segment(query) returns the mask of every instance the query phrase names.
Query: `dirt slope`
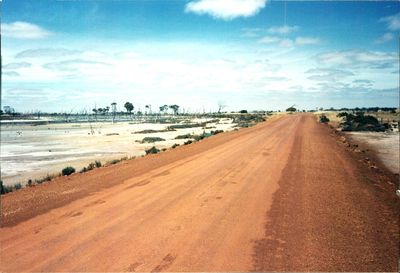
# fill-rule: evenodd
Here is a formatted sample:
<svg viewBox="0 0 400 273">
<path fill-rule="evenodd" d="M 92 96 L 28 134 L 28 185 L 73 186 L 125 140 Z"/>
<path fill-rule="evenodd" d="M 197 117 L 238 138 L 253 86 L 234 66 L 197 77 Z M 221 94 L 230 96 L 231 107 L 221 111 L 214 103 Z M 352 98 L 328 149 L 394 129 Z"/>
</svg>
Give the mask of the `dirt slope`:
<svg viewBox="0 0 400 273">
<path fill-rule="evenodd" d="M 83 175 L 77 174 L 48 184 L 2 196 L 1 261 L 1 271 L 228 271 L 305 271 L 396 271 L 399 257 L 399 235 L 398 216 L 399 202 L 394 194 L 394 186 L 358 161 L 335 140 L 327 127 L 316 123 L 312 116 L 292 115 L 235 132 L 215 136 L 200 142 L 163 153 L 96 170 Z"/>
</svg>

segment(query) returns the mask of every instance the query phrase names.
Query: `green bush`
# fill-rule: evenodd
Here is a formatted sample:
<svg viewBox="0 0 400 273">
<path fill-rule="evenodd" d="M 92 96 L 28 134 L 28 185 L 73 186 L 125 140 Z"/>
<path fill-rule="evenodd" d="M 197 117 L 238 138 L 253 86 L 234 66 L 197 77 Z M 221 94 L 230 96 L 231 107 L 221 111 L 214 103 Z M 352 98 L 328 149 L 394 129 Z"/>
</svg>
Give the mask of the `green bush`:
<svg viewBox="0 0 400 273">
<path fill-rule="evenodd" d="M 116 164 L 122 161 L 119 159 L 115 159 L 110 161 L 109 160 L 109 164 Z"/>
<path fill-rule="evenodd" d="M 187 145 L 193 143 L 193 141 L 191 140 L 187 140 L 189 141 L 184 142 L 184 145 Z"/>
<path fill-rule="evenodd" d="M 145 150 L 146 154 L 146 155 L 151 154 L 156 154 L 160 152 L 160 150 L 158 149 L 154 146 L 149 149 Z"/>
<path fill-rule="evenodd" d="M 179 135 L 174 138 L 176 139 L 182 139 L 193 138 L 193 135 L 189 134 L 185 134 L 183 135 Z"/>
<path fill-rule="evenodd" d="M 93 170 L 95 168 L 95 164 L 92 162 L 90 163 L 89 164 L 87 168 L 88 171 Z"/>
<path fill-rule="evenodd" d="M 320 118 L 320 122 L 323 123 L 328 123 L 330 121 L 329 118 L 328 119 L 325 115 L 321 115 Z"/>
<path fill-rule="evenodd" d="M 98 169 L 99 168 L 102 166 L 102 163 L 99 161 L 95 161 L 95 165 Z"/>
<path fill-rule="evenodd" d="M 22 187 L 21 183 L 17 183 L 13 185 L 3 185 L 3 181 L 0 180 L 0 194 L 4 194 L 15 191 L 16 190 L 18 190 L 22 188 Z"/>
<path fill-rule="evenodd" d="M 35 183 L 40 184 L 44 182 L 51 181 L 53 177 L 54 176 L 52 176 L 48 174 L 46 176 L 39 179 L 35 179 Z"/>
<path fill-rule="evenodd" d="M 63 169 L 62 170 L 62 175 L 65 176 L 72 175 L 70 174 L 75 173 L 75 168 L 74 168 L 70 166 L 67 167 Z"/>
<path fill-rule="evenodd" d="M 160 141 L 165 141 L 165 139 L 158 137 L 146 137 L 140 142 L 143 143 L 152 143 Z"/>
<path fill-rule="evenodd" d="M 176 144 L 174 144 L 170 147 L 173 149 L 181 145 L 174 143 Z"/>
<path fill-rule="evenodd" d="M 341 123 L 342 127 L 342 131 L 373 131 L 382 132 L 388 129 L 389 129 L 389 125 L 381 124 L 379 122 L 377 118 L 373 116 L 369 115 L 364 115 L 364 112 L 356 112 L 355 115 L 351 113 L 339 113 L 338 116 L 343 117 L 343 122 Z"/>
<path fill-rule="evenodd" d="M 156 130 L 150 129 L 144 129 L 146 130 L 138 131 L 134 132 L 134 134 L 143 134 L 158 133 L 163 132 L 176 131 L 173 129 L 169 130 L 169 129 Z"/>
<path fill-rule="evenodd" d="M 0 180 L 0 194 L 5 194 L 11 192 L 12 192 L 12 187 L 4 185 L 3 186 L 3 182 L 4 181 Z"/>
<path fill-rule="evenodd" d="M 207 123 L 206 122 L 204 123 L 187 124 L 180 124 L 172 125 L 167 127 L 168 130 L 183 129 L 188 128 L 201 127 L 205 127 Z"/>
</svg>

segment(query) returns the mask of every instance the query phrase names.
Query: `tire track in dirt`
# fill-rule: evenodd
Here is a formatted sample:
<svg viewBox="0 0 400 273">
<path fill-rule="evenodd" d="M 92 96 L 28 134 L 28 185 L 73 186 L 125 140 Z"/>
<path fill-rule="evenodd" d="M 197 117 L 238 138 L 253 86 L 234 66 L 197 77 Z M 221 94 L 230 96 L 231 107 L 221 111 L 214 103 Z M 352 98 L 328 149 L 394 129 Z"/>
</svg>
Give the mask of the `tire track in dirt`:
<svg viewBox="0 0 400 273">
<path fill-rule="evenodd" d="M 200 142 L 156 155 L 114 166 L 105 171 L 100 169 L 82 176 L 69 177 L 69 188 L 63 184 L 57 192 L 57 181 L 47 187 L 37 187 L 29 200 L 39 199 L 50 191 L 59 198 L 63 198 L 62 191 L 71 191 L 64 201 L 57 202 L 24 217 L 19 214 L 10 215 L 7 222 L 16 224 L 1 229 L 1 271 L 190 271 L 309 270 L 373 269 L 378 271 L 392 268 L 396 257 L 396 247 L 387 241 L 395 239 L 398 231 L 392 218 L 394 210 L 398 204 L 394 202 L 381 204 L 371 188 L 364 187 L 365 179 L 360 176 L 358 167 L 310 115 L 291 115 L 247 129 L 215 136 Z M 7 211 L 15 208 L 28 193 L 22 191 L 2 199 Z M 106 183 L 95 191 L 90 191 L 85 187 L 94 185 L 92 179 L 97 179 L 97 184 Z M 371 262 L 360 265 L 368 259 L 382 259 L 378 265 Z M 86 194 L 83 198 L 79 193 L 80 186 Z M 380 251 L 390 254 L 384 258 Z M 366 206 L 372 207 L 371 211 L 365 210 Z"/>
</svg>

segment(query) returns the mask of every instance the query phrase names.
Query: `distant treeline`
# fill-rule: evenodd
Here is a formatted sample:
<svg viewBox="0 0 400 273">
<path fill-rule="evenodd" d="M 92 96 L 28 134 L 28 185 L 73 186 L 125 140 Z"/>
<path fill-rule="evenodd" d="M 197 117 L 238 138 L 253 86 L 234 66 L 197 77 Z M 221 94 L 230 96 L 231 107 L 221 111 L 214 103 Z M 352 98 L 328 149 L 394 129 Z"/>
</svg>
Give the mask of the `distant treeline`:
<svg viewBox="0 0 400 273">
<path fill-rule="evenodd" d="M 337 108 L 330 107 L 332 108 L 327 109 L 329 108 L 322 109 L 325 111 L 345 111 L 364 112 L 376 112 L 380 111 L 389 112 L 394 112 L 399 108 L 393 107 L 364 107 L 358 108 L 360 107 L 350 108 Z"/>
</svg>

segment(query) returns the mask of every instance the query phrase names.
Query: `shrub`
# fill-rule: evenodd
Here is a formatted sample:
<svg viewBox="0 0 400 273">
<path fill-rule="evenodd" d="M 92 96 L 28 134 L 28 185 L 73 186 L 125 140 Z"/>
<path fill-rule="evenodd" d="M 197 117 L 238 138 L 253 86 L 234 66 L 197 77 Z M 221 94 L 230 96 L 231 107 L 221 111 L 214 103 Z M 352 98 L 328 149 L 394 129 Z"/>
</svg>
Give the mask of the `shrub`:
<svg viewBox="0 0 400 273">
<path fill-rule="evenodd" d="M 98 169 L 99 168 L 102 166 L 102 163 L 99 161 L 95 161 L 95 165 Z"/>
<path fill-rule="evenodd" d="M 174 143 L 176 144 L 174 144 L 170 147 L 173 149 L 181 145 Z"/>
<path fill-rule="evenodd" d="M 187 145 L 193 143 L 193 141 L 191 140 L 187 140 L 189 141 L 184 142 L 184 145 Z"/>
<path fill-rule="evenodd" d="M 152 143 L 160 141 L 165 141 L 165 139 L 158 137 L 146 137 L 140 142 L 143 143 Z"/>
<path fill-rule="evenodd" d="M 37 179 L 34 181 L 38 184 L 40 184 L 47 181 L 51 181 L 53 177 L 48 174 L 46 176 L 39 179 Z"/>
<path fill-rule="evenodd" d="M 33 182 L 30 178 L 27 183 L 28 186 L 32 186 L 33 184 Z"/>
<path fill-rule="evenodd" d="M 179 135 L 174 138 L 176 139 L 182 139 L 193 138 L 193 135 L 189 134 L 185 134 L 183 135 Z"/>
<path fill-rule="evenodd" d="M 17 183 L 13 185 L 3 185 L 3 181 L 0 180 L 0 194 L 4 194 L 15 191 L 16 190 L 18 190 L 22 188 L 22 187 L 21 183 Z"/>
<path fill-rule="evenodd" d="M 122 161 L 118 159 L 114 159 L 114 160 L 109 161 L 109 164 L 116 164 Z"/>
<path fill-rule="evenodd" d="M 84 173 L 88 171 L 89 170 L 85 167 L 83 167 L 80 171 L 80 173 Z"/>
<path fill-rule="evenodd" d="M 145 150 L 146 154 L 146 155 L 151 154 L 156 154 L 160 152 L 160 150 L 158 149 L 154 146 L 149 149 Z"/>
<path fill-rule="evenodd" d="M 137 131 L 133 133 L 135 134 L 147 134 L 154 133 L 165 132 L 174 131 L 176 130 L 172 129 L 171 130 L 167 128 L 168 129 L 158 130 L 146 129 L 141 131 Z"/>
<path fill-rule="evenodd" d="M 295 112 L 298 110 L 296 108 L 292 106 L 292 107 L 287 108 L 286 111 L 289 112 Z"/>
<path fill-rule="evenodd" d="M 320 118 L 320 122 L 323 123 L 328 123 L 330 121 L 329 118 L 328 119 L 325 115 L 321 115 Z"/>
<path fill-rule="evenodd" d="M 89 164 L 87 168 L 88 171 L 93 170 L 95 168 L 95 164 L 92 162 L 90 163 Z"/>
<path fill-rule="evenodd" d="M 364 115 L 364 113 L 362 112 L 356 112 L 356 115 L 352 114 L 340 115 L 345 118 L 344 119 L 344 120 L 341 124 L 343 128 L 341 129 L 344 131 L 384 131 L 386 130 L 388 126 L 381 125 L 378 120 L 378 119 L 373 116 L 368 115 Z"/>
<path fill-rule="evenodd" d="M 10 186 L 3 185 L 3 181 L 1 179 L 0 181 L 0 194 L 5 194 L 12 191 L 12 187 L 11 189 Z"/>
<path fill-rule="evenodd" d="M 244 114 L 247 113 L 249 112 L 246 110 L 241 110 L 238 112 Z"/>
<path fill-rule="evenodd" d="M 168 126 L 167 129 L 170 130 L 181 129 L 188 128 L 201 127 L 205 127 L 207 123 L 198 123 L 194 124 L 179 124 Z"/>
<path fill-rule="evenodd" d="M 218 133 L 222 133 L 225 131 L 221 130 L 217 130 L 209 132 L 213 135 L 220 134 Z"/>
<path fill-rule="evenodd" d="M 73 174 L 71 173 L 75 173 L 75 168 L 74 168 L 70 166 L 67 167 L 63 169 L 62 170 L 62 175 L 67 176 Z"/>
<path fill-rule="evenodd" d="M 237 127 L 249 127 L 259 122 L 265 121 L 265 118 L 262 116 L 264 115 L 256 114 L 251 114 L 247 115 L 243 115 L 235 116 L 233 118 L 233 123 L 237 123 Z"/>
</svg>

